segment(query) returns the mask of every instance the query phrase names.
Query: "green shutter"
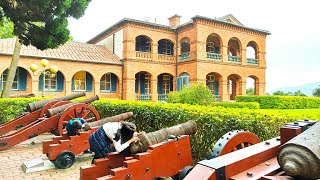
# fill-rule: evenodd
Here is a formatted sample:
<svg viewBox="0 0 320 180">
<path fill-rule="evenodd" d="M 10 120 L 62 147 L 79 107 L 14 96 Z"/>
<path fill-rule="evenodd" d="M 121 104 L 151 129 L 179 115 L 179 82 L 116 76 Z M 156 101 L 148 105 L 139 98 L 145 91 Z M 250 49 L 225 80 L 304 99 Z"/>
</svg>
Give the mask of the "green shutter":
<svg viewBox="0 0 320 180">
<path fill-rule="evenodd" d="M 177 77 L 177 84 L 176 91 L 180 91 L 182 88 L 182 78 L 181 77 Z"/>
</svg>

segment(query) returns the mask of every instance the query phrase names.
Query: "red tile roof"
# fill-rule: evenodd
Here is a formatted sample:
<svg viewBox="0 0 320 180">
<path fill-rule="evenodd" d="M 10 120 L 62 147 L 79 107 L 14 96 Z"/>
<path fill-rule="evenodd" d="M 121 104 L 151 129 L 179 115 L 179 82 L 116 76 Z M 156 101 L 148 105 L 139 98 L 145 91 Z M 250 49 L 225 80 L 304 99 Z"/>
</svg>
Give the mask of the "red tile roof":
<svg viewBox="0 0 320 180">
<path fill-rule="evenodd" d="M 43 51 L 39 50 L 33 46 L 22 46 L 21 51 L 21 57 L 35 57 L 53 59 L 72 61 L 76 61 L 96 63 L 117 64 L 121 64 L 120 58 L 108 50 L 106 47 L 97 45 L 91 44 L 72 42 L 68 42 L 65 44 L 60 46 L 56 49 L 48 49 Z M 0 39 L 0 55 L 12 55 L 14 48 L 15 43 L 15 39 L 11 38 L 9 39 Z"/>
</svg>

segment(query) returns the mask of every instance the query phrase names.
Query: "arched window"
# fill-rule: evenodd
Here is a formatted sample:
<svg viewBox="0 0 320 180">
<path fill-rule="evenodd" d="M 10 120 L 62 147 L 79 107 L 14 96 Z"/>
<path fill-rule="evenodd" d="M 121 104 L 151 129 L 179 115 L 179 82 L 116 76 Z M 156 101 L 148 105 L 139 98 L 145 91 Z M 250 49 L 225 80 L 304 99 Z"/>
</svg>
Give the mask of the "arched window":
<svg viewBox="0 0 320 180">
<path fill-rule="evenodd" d="M 45 90 L 50 91 L 55 91 L 57 88 L 57 75 L 52 76 L 48 75 L 51 73 L 50 72 L 49 70 L 46 70 L 45 77 Z"/>
<path fill-rule="evenodd" d="M 158 42 L 158 54 L 170 55 L 174 55 L 173 52 L 174 45 L 173 44 L 171 41 L 164 39 L 160 40 Z"/>
<path fill-rule="evenodd" d="M 185 72 L 186 73 L 182 73 L 177 79 L 177 91 L 179 91 L 185 86 L 189 86 L 190 82 L 190 76 L 189 74 Z"/>
<path fill-rule="evenodd" d="M 110 92 L 111 90 L 111 74 L 109 73 L 105 74 L 104 74 L 101 79 L 100 82 L 100 90 L 103 91 Z"/>
<path fill-rule="evenodd" d="M 213 74 L 209 74 L 208 76 L 207 74 L 207 80 L 206 84 L 208 88 L 209 88 L 212 93 L 212 94 L 216 94 L 214 93 L 215 91 L 215 76 Z"/>
<path fill-rule="evenodd" d="M 183 38 L 181 41 L 181 54 L 188 53 L 190 52 L 190 42 L 188 38 Z"/>
<path fill-rule="evenodd" d="M 85 91 L 86 89 L 86 72 L 84 71 L 79 71 L 81 72 L 77 72 L 74 76 L 74 90 L 77 91 Z"/>
<path fill-rule="evenodd" d="M 18 90 L 19 78 L 19 68 L 17 68 L 14 79 L 12 85 L 11 90 Z M 2 84 L 1 88 L 2 86 L 1 91 L 2 89 L 5 85 L 9 70 L 10 69 L 6 69 L 2 74 L 1 79 L 1 86 Z"/>
<path fill-rule="evenodd" d="M 144 36 L 140 36 L 136 37 L 136 51 L 147 52 L 151 52 L 151 41 L 148 37 Z"/>
</svg>

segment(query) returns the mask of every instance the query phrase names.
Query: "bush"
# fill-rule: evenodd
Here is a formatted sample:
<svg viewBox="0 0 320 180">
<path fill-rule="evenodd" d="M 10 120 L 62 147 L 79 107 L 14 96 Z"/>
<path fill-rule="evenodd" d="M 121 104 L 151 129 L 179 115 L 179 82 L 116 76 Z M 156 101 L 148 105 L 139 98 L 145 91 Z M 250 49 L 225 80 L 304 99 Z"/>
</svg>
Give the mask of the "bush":
<svg viewBox="0 0 320 180">
<path fill-rule="evenodd" d="M 228 108 L 241 108 L 256 109 L 260 109 L 260 107 L 259 103 L 255 102 L 213 102 L 212 104 L 211 102 L 211 106 L 216 106 Z"/>
<path fill-rule="evenodd" d="M 239 102 L 257 102 L 260 104 L 260 108 L 263 109 L 303 109 L 316 108 L 320 108 L 320 98 L 316 97 L 295 96 L 236 96 L 236 101 Z"/>
<path fill-rule="evenodd" d="M 188 87 L 184 87 L 181 91 L 177 92 L 170 92 L 168 96 L 168 102 L 171 103 L 181 103 L 195 105 L 209 105 L 214 101 L 214 97 L 213 97 L 211 92 L 205 84 L 201 83 L 193 83 Z"/>
<path fill-rule="evenodd" d="M 279 128 L 287 122 L 292 122 L 301 119 L 309 118 L 310 119 L 320 119 L 320 113 L 316 114 L 309 113 L 306 115 L 299 112 L 282 114 L 279 110 L 261 110 L 239 109 L 228 109 L 220 107 L 212 107 L 196 105 L 181 104 L 177 103 L 176 104 L 166 103 L 168 104 L 149 102 L 128 101 L 114 100 L 108 100 L 102 99 L 91 104 L 99 111 L 102 118 L 111 116 L 126 112 L 132 111 L 134 114 L 133 122 L 137 125 L 138 129 L 148 132 L 155 131 L 167 127 L 173 126 L 193 119 L 197 124 L 198 130 L 196 134 L 191 136 L 191 143 L 194 162 L 205 159 L 211 150 L 213 145 L 222 135 L 231 130 L 240 129 L 246 130 L 254 133 L 264 140 L 272 138 L 279 135 Z"/>
<path fill-rule="evenodd" d="M 25 109 L 28 103 L 34 102 L 42 100 L 42 98 L 0 98 L 0 124 L 7 122 L 13 119 L 20 113 L 26 111 L 26 109 Z"/>
</svg>

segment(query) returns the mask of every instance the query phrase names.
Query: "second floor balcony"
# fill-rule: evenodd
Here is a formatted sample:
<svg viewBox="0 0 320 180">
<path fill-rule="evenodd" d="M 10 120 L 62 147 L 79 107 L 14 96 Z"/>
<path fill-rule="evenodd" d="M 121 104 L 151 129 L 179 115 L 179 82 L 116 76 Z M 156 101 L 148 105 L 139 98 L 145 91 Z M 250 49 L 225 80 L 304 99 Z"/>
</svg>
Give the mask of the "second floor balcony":
<svg viewBox="0 0 320 180">
<path fill-rule="evenodd" d="M 136 51 L 136 56 L 138 59 L 151 60 L 152 60 L 152 54 L 149 52 Z"/>
<path fill-rule="evenodd" d="M 188 51 L 187 53 L 183 53 L 180 55 L 180 59 L 181 61 L 185 60 L 189 60 L 190 56 L 190 54 Z"/>
<path fill-rule="evenodd" d="M 240 63 L 241 62 L 241 58 L 236 56 L 228 56 L 228 60 L 229 62 Z"/>
<path fill-rule="evenodd" d="M 253 58 L 247 58 L 247 64 L 258 65 L 258 60 Z"/>
<path fill-rule="evenodd" d="M 220 54 L 215 53 L 207 52 L 207 58 L 218 61 L 221 61 L 222 59 L 222 55 Z"/>
</svg>

